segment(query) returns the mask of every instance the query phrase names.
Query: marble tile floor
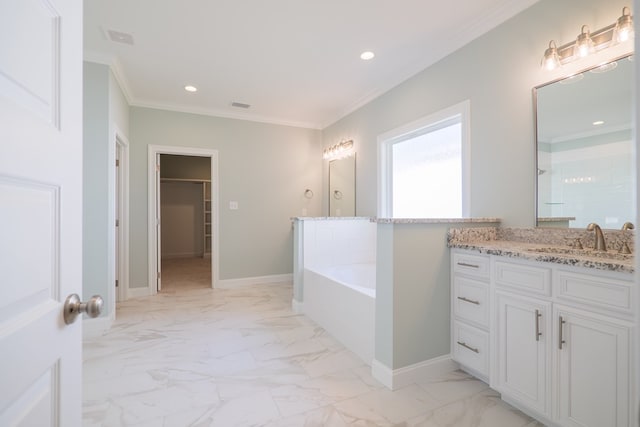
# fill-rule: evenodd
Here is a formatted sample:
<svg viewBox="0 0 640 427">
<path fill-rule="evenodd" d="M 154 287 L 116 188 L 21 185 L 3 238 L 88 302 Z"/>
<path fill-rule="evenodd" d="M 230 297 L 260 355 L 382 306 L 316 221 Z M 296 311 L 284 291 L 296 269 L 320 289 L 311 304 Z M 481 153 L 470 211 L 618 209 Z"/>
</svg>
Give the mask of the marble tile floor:
<svg viewBox="0 0 640 427">
<path fill-rule="evenodd" d="M 285 427 L 316 426 L 539 427 L 543 426 L 501 401 L 498 395 L 485 384 L 458 370 L 430 381 L 416 383 L 395 391 L 389 391 L 371 377 L 370 368 L 305 316 L 294 314 L 290 308 L 292 287 L 290 283 L 248 285 L 233 289 L 213 289 L 202 287 L 175 287 L 174 291 L 119 303 L 116 322 L 107 334 L 84 342 L 83 398 L 83 426 L 167 426 L 254 426 Z"/>
</svg>

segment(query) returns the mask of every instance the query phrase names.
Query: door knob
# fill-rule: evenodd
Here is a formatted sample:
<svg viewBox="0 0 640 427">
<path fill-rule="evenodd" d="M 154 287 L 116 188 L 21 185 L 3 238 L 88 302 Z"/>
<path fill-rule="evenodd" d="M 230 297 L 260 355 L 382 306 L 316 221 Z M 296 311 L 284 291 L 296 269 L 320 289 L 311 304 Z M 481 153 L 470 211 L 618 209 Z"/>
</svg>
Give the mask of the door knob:
<svg viewBox="0 0 640 427">
<path fill-rule="evenodd" d="M 86 313 L 89 317 L 94 318 L 100 315 L 104 302 L 101 296 L 97 295 L 92 296 L 87 302 L 81 302 L 80 297 L 76 294 L 70 294 L 65 301 L 63 317 L 66 324 L 72 324 L 80 313 Z"/>
</svg>

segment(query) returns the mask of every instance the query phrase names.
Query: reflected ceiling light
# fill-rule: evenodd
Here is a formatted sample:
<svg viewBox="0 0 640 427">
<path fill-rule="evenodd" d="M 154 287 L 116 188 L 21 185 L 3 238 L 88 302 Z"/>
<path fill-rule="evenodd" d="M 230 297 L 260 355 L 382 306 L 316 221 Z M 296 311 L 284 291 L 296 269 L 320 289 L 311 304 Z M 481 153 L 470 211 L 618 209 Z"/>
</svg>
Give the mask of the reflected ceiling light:
<svg viewBox="0 0 640 427">
<path fill-rule="evenodd" d="M 595 52 L 595 46 L 590 34 L 589 28 L 587 25 L 583 25 L 580 33 L 577 37 L 575 45 L 575 49 L 576 53 L 579 57 L 585 57 Z"/>
<path fill-rule="evenodd" d="M 545 52 L 542 60 L 542 64 L 543 68 L 549 71 L 559 67 L 561 65 L 559 56 L 555 41 L 551 40 L 548 47 Z"/>
<path fill-rule="evenodd" d="M 193 93 L 193 92 L 197 92 L 198 89 L 194 86 L 190 85 L 183 86 L 185 91 Z"/>
<path fill-rule="evenodd" d="M 633 19 L 629 7 L 624 7 L 622 11 L 622 15 L 612 24 L 592 32 L 587 25 L 582 25 L 580 33 L 575 40 L 558 47 L 557 48 L 554 40 L 550 40 L 549 46 L 544 53 L 541 64 L 542 68 L 550 71 L 558 68 L 565 64 L 588 56 L 611 46 L 633 40 Z"/>
<path fill-rule="evenodd" d="M 372 52 L 370 51 L 366 51 L 362 53 L 361 52 L 360 58 L 365 61 L 373 59 L 375 56 L 376 55 Z"/>
<path fill-rule="evenodd" d="M 633 24 L 633 20 L 629 8 L 625 6 L 622 11 L 622 16 L 618 19 L 615 27 L 616 41 L 620 43 L 632 39 L 634 34 Z"/>
<path fill-rule="evenodd" d="M 605 122 L 601 120 L 597 120 L 599 121 L 594 121 L 592 124 L 595 126 L 603 125 Z"/>
</svg>

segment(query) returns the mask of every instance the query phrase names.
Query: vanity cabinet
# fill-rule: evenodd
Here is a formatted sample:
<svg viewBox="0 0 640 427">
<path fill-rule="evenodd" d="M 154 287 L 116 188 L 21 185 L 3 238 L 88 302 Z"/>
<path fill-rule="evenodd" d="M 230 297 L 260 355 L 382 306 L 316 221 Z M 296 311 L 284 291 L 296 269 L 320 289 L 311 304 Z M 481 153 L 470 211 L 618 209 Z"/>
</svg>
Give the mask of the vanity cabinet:
<svg viewBox="0 0 640 427">
<path fill-rule="evenodd" d="M 594 426 L 629 426 L 629 412 L 630 398 L 629 391 L 631 374 L 630 355 L 630 340 L 631 326 L 625 322 L 570 307 L 558 305 L 554 309 L 553 317 L 557 327 L 555 352 L 556 364 L 555 374 L 557 395 L 556 418 L 560 425 L 573 427 Z"/>
<path fill-rule="evenodd" d="M 488 283 L 489 299 L 484 305 L 489 309 L 489 328 L 485 329 L 460 310 L 460 303 L 453 301 L 453 324 L 464 330 L 474 328 L 487 334 L 490 344 L 486 352 L 491 362 L 480 378 L 489 378 L 491 387 L 500 392 L 504 400 L 532 415 L 549 426 L 586 427 L 628 427 L 632 425 L 631 400 L 633 310 L 632 301 L 633 277 L 628 274 L 491 255 L 488 276 L 474 278 L 472 274 L 456 272 L 456 265 L 452 266 L 452 295 L 454 300 L 471 285 L 470 280 Z M 456 353 L 459 337 L 454 326 L 452 337 L 453 358 L 473 374 L 478 366 L 466 366 L 467 360 Z M 476 254 L 453 249 L 452 262 Z"/>
<path fill-rule="evenodd" d="M 497 370 L 494 388 L 524 405 L 548 416 L 550 415 L 551 355 L 549 351 L 551 344 L 551 327 L 550 323 L 552 311 L 551 303 L 511 293 L 499 291 L 495 296 L 497 316 L 496 347 Z"/>
<path fill-rule="evenodd" d="M 490 348 L 489 331 L 490 301 L 489 284 L 490 256 L 455 251 L 452 255 L 452 321 L 451 325 L 452 335 L 452 358 L 461 364 L 466 370 L 485 381 L 489 379 Z"/>
</svg>

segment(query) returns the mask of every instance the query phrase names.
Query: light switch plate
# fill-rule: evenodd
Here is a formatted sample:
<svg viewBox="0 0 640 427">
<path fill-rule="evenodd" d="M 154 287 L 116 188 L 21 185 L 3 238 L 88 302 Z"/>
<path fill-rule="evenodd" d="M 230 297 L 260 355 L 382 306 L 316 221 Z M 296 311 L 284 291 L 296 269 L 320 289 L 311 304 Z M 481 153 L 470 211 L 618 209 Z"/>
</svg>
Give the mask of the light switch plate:
<svg viewBox="0 0 640 427">
<path fill-rule="evenodd" d="M 238 202 L 236 201 L 230 201 L 229 204 L 229 209 L 232 210 L 238 210 Z"/>
</svg>

